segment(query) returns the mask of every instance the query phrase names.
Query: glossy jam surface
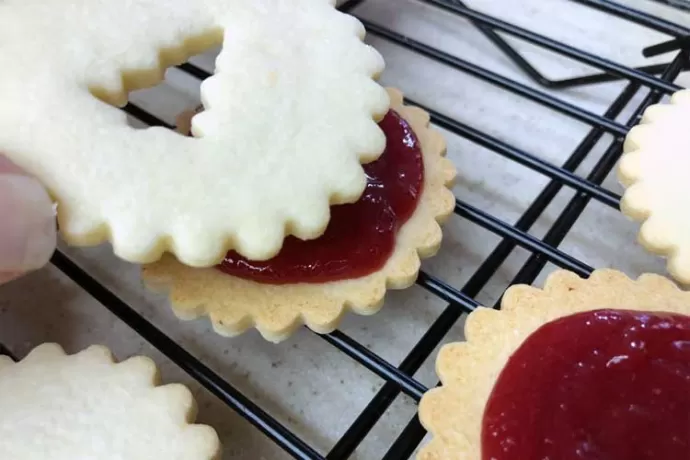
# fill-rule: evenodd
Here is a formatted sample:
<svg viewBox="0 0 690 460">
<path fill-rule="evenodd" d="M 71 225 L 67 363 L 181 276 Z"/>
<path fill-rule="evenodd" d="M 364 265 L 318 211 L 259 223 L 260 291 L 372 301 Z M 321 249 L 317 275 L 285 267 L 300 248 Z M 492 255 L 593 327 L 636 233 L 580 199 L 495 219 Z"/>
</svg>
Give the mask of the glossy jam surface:
<svg viewBox="0 0 690 460">
<path fill-rule="evenodd" d="M 486 408 L 482 425 L 482 459 L 487 460 L 686 460 L 690 458 L 690 317 L 672 314 L 635 312 L 622 310 L 600 310 L 565 317 L 543 326 L 528 338 L 511 358 L 499 377 Z"/>
<path fill-rule="evenodd" d="M 368 179 L 366 190 L 357 203 L 331 207 L 331 220 L 325 233 L 319 239 L 304 241 L 291 237 L 287 238 L 280 253 L 271 260 L 262 262 L 250 261 L 231 251 L 218 269 L 228 274 L 260 282 L 274 284 L 305 283 L 318 283 L 356 278 L 368 275 L 382 268 L 394 250 L 397 230 L 408 220 L 416 208 L 423 186 L 424 170 L 421 146 L 410 125 L 395 112 L 390 111 L 379 124 L 387 137 L 387 148 L 378 160 L 364 166 Z"/>
</svg>

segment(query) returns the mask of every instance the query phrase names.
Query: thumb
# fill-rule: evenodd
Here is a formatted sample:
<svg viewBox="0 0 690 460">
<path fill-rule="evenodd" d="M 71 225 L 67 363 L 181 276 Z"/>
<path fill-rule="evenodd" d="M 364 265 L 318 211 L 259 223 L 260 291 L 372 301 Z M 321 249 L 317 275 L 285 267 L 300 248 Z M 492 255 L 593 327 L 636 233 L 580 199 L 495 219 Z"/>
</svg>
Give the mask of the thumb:
<svg viewBox="0 0 690 460">
<path fill-rule="evenodd" d="M 35 179 L 27 175 L 5 157 L 0 155 L 0 283 L 19 276 L 24 273 L 38 269 L 47 264 L 56 247 L 56 230 L 55 213 L 52 201 L 42 185 Z"/>
</svg>

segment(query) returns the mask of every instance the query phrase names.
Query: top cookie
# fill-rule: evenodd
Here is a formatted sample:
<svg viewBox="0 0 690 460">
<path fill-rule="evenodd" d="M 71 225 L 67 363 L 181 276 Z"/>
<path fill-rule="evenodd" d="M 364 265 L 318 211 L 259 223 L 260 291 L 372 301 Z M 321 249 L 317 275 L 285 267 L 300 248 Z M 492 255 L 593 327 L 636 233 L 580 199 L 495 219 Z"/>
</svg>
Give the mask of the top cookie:
<svg viewBox="0 0 690 460">
<path fill-rule="evenodd" d="M 643 221 L 639 236 L 640 243 L 651 251 L 669 257 L 668 270 L 675 279 L 685 284 L 690 283 L 690 184 L 687 173 L 690 162 L 690 136 L 687 130 L 687 125 L 690 118 L 690 89 L 674 93 L 670 104 L 659 104 L 651 106 L 646 110 L 640 124 L 631 130 L 625 141 L 624 152 L 619 164 L 618 175 L 621 182 L 627 189 L 621 202 L 621 209 L 624 214 L 637 221 Z"/>
<path fill-rule="evenodd" d="M 0 151 L 44 182 L 58 203 L 59 226 L 68 244 L 89 245 L 110 240 L 118 257 L 137 263 L 154 262 L 166 249 L 190 266 L 212 266 L 231 248 L 250 259 L 268 259 L 277 253 L 287 233 L 303 239 L 317 238 L 327 227 L 330 205 L 357 201 L 367 183 L 360 163 L 377 159 L 386 141 L 376 122 L 389 108 L 388 94 L 372 79 L 384 68 L 381 56 L 361 41 L 365 30 L 357 20 L 335 10 L 332 0 L 201 0 L 193 2 L 181 0 L 72 0 L 68 1 L 4 0 L 0 5 Z M 138 130 L 128 126 L 124 113 L 114 107 L 126 104 L 128 91 L 156 84 L 168 66 L 183 62 L 190 56 L 222 43 L 214 76 L 202 83 L 201 94 L 206 111 L 193 118 L 193 139 L 162 128 Z"/>
</svg>

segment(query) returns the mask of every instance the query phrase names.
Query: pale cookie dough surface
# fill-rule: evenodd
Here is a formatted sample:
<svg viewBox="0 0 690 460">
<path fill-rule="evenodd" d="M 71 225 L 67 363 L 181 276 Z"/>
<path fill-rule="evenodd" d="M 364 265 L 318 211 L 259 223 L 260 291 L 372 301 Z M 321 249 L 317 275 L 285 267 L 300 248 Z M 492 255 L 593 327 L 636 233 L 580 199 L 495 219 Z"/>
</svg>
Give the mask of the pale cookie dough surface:
<svg viewBox="0 0 690 460">
<path fill-rule="evenodd" d="M 443 385 L 427 392 L 420 403 L 419 414 L 422 424 L 432 435 L 432 441 L 420 451 L 417 460 L 477 460 L 481 458 L 481 427 L 485 407 L 498 377 L 511 356 L 530 335 L 543 325 L 559 318 L 582 312 L 600 309 L 618 309 L 667 312 L 690 315 L 690 293 L 681 290 L 669 280 L 658 275 L 646 274 L 634 281 L 617 271 L 605 269 L 596 271 L 586 280 L 572 273 L 563 270 L 557 271 L 549 276 L 543 289 L 522 285 L 511 286 L 503 295 L 501 311 L 481 307 L 468 316 L 465 328 L 466 342 L 449 344 L 441 348 L 435 367 Z"/>
<path fill-rule="evenodd" d="M 660 104 L 649 107 L 644 114 L 641 124 L 632 129 L 626 139 L 624 153 L 620 162 L 618 172 L 621 183 L 627 188 L 621 203 L 621 210 L 626 216 L 643 223 L 639 236 L 640 243 L 650 251 L 668 257 L 668 270 L 675 279 L 684 284 L 690 284 L 690 181 L 688 175 L 690 168 L 690 90 L 683 90 L 673 95 L 670 104 Z"/>
<path fill-rule="evenodd" d="M 403 106 L 402 94 L 396 90 L 389 89 L 392 106 L 411 126 L 421 144 L 425 169 L 423 190 L 414 213 L 397 233 L 395 251 L 381 270 L 365 277 L 341 281 L 317 284 L 269 285 L 230 276 L 215 269 L 195 269 L 184 266 L 169 256 L 143 268 L 143 277 L 149 287 L 170 291 L 170 299 L 176 314 L 183 319 L 193 319 L 203 315 L 209 315 L 214 328 L 220 334 L 233 336 L 255 326 L 266 339 L 276 342 L 286 339 L 297 327 L 305 324 L 318 333 L 328 333 L 335 329 L 344 313 L 349 310 L 362 315 L 372 315 L 380 309 L 386 290 L 407 288 L 414 283 L 420 266 L 420 258 L 433 256 L 439 248 L 442 235 L 439 223 L 446 219 L 453 211 L 455 200 L 449 188 L 456 175 L 455 167 L 445 156 L 445 141 L 439 132 L 430 128 L 428 114 L 420 109 Z M 180 130 L 185 133 L 184 120 L 180 120 Z"/>
<path fill-rule="evenodd" d="M 45 344 L 36 348 L 22 361 L 14 363 L 8 358 L 0 356 L 0 458 L 10 460 L 220 460 L 220 445 L 215 431 L 208 426 L 192 425 L 196 409 L 191 393 L 181 385 L 158 386 L 157 368 L 149 358 L 137 357 L 116 364 L 107 348 L 94 346 L 74 355 L 69 356 L 56 344 Z"/>
<path fill-rule="evenodd" d="M 287 232 L 303 239 L 317 238 L 328 225 L 329 205 L 357 201 L 367 183 L 360 162 L 373 161 L 384 150 L 385 138 L 375 122 L 387 112 L 389 102 L 385 91 L 372 79 L 384 69 L 382 57 L 363 42 L 364 28 L 355 18 L 336 11 L 333 0 L 127 0 L 3 0 L 0 5 L 0 150 L 43 182 L 57 201 L 61 233 L 70 245 L 91 245 L 110 240 L 118 257 L 140 263 L 156 261 L 166 249 L 190 266 L 213 266 L 232 248 L 251 259 L 268 259 L 277 253 Z M 137 130 L 127 125 L 125 114 L 115 107 L 126 104 L 128 91 L 154 85 L 162 79 L 164 69 L 208 48 L 223 44 L 214 75 L 202 83 L 201 94 L 206 111 L 193 119 L 194 139 L 163 128 Z"/>
</svg>

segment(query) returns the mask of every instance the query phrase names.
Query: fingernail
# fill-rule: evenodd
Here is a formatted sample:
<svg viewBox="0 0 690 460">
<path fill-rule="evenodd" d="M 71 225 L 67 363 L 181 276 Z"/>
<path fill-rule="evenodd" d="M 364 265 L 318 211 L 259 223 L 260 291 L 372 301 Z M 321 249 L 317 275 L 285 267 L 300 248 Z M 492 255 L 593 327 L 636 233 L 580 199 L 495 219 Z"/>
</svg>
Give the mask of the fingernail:
<svg viewBox="0 0 690 460">
<path fill-rule="evenodd" d="M 55 249 L 57 237 L 54 206 L 48 194 L 38 181 L 30 177 L 10 173 L 0 175 L 0 272 L 26 272 L 36 270 L 47 264 Z"/>
</svg>

